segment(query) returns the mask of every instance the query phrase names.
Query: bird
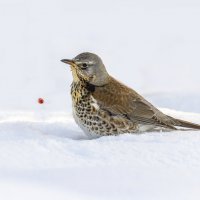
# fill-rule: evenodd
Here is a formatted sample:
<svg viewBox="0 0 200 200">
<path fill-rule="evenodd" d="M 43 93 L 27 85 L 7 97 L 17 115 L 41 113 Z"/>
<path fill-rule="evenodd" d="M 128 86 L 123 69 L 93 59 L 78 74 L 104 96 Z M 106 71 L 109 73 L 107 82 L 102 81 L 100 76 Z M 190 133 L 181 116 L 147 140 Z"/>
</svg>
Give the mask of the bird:
<svg viewBox="0 0 200 200">
<path fill-rule="evenodd" d="M 200 129 L 200 125 L 172 117 L 163 113 L 149 102 L 133 89 L 120 82 L 110 75 L 109 74 L 101 58 L 96 54 L 88 52 L 84 52 L 71 59 L 62 59 L 61 61 L 69 65 L 71 68 L 73 79 L 71 86 L 72 108 L 73 116 L 76 122 L 83 131 L 90 137 L 96 137 L 112 135 L 117 135 L 127 133 L 132 133 L 134 134 L 155 131 L 175 131 L 182 127 L 194 129 Z"/>
</svg>

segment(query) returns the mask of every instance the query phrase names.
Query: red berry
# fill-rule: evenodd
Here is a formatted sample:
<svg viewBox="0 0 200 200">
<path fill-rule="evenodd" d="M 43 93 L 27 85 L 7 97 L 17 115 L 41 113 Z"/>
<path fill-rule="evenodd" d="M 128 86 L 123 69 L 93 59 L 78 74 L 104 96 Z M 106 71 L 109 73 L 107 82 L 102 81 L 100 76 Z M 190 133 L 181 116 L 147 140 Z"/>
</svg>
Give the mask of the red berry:
<svg viewBox="0 0 200 200">
<path fill-rule="evenodd" d="M 38 98 L 38 102 L 39 104 L 43 104 L 44 103 L 44 99 L 40 98 Z"/>
</svg>

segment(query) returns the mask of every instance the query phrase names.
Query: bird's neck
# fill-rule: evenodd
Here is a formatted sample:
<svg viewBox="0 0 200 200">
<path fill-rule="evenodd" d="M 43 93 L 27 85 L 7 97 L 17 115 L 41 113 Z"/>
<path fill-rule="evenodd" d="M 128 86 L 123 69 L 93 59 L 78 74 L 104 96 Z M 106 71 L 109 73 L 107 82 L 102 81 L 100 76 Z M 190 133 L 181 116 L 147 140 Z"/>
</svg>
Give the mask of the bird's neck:
<svg viewBox="0 0 200 200">
<path fill-rule="evenodd" d="M 93 93 L 95 90 L 97 86 L 96 86 L 85 81 L 79 79 L 78 81 L 74 81 L 74 79 L 71 86 L 73 91 L 75 89 L 82 90 L 86 90 L 88 94 L 89 93 Z"/>
<path fill-rule="evenodd" d="M 73 82 L 79 82 L 80 80 L 78 76 L 77 77 L 77 73 L 74 67 L 71 67 L 72 74 L 73 78 Z"/>
</svg>

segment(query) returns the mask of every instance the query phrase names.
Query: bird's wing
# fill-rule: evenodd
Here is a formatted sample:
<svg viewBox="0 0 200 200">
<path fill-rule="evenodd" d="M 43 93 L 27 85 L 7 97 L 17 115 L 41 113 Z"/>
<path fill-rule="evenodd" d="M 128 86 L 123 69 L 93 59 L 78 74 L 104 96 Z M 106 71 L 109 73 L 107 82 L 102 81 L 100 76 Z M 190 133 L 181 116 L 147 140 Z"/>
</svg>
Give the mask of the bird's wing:
<svg viewBox="0 0 200 200">
<path fill-rule="evenodd" d="M 118 115 L 123 116 L 129 119 L 133 122 L 135 122 L 139 124 L 153 124 L 156 126 L 160 126 L 172 129 L 177 129 L 172 125 L 175 125 L 175 122 L 170 118 L 157 109 L 142 97 L 133 90 L 112 78 L 112 79 L 109 84 L 106 85 L 102 87 L 97 87 L 94 92 L 93 96 L 97 101 L 101 108 L 113 115 Z"/>
</svg>

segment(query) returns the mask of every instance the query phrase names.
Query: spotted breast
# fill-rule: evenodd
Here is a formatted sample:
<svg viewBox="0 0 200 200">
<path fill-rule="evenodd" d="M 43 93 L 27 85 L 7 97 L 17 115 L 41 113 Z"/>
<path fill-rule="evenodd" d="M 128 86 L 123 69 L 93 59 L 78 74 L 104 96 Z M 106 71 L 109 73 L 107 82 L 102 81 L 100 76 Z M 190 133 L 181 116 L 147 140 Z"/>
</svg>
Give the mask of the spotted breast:
<svg viewBox="0 0 200 200">
<path fill-rule="evenodd" d="M 93 96 L 93 92 L 95 91 L 95 86 L 84 83 L 80 81 L 78 82 L 73 82 L 71 86 L 72 105 L 73 111 L 73 115 L 76 122 L 83 131 L 88 135 L 92 137 L 95 137 L 107 135 L 117 135 L 122 133 L 126 133 L 135 132 L 136 128 L 136 124 L 127 119 L 125 120 L 123 116 L 123 120 L 118 116 L 113 115 L 107 111 L 102 109 L 98 103 Z"/>
</svg>

